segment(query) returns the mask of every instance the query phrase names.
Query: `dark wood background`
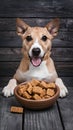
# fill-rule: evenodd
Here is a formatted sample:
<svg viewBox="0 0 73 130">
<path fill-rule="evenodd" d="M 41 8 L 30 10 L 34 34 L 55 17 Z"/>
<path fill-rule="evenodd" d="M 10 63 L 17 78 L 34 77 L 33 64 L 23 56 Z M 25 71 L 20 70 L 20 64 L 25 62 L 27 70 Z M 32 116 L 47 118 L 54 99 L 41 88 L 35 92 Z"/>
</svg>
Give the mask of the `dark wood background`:
<svg viewBox="0 0 73 130">
<path fill-rule="evenodd" d="M 12 77 L 16 70 L 16 69 L 18 66 L 22 56 L 20 51 L 22 46 L 21 39 L 17 36 L 16 31 L 16 19 L 17 17 L 21 18 L 26 22 L 32 26 L 36 26 L 36 25 L 40 26 L 44 26 L 52 19 L 58 17 L 60 18 L 61 22 L 59 33 L 57 37 L 53 40 L 52 56 L 55 62 L 56 68 L 59 76 L 67 80 L 67 79 L 72 81 L 73 79 L 73 1 L 71 0 L 67 1 L 69 0 L 4 0 L 0 1 L 0 86 L 3 86 L 7 84 L 8 80 Z"/>
<path fill-rule="evenodd" d="M 35 25 L 41 26 L 45 26 L 50 20 L 54 18 L 59 17 L 61 22 L 59 33 L 57 37 L 53 40 L 52 55 L 51 55 L 53 58 L 55 62 L 56 67 L 58 74 L 63 80 L 69 91 L 69 95 L 65 98 L 61 99 L 59 98 L 55 105 L 50 109 L 43 111 L 30 111 L 26 109 L 25 109 L 23 114 L 14 114 L 10 113 L 10 107 L 14 105 L 18 107 L 18 104 L 15 99 L 14 97 L 8 98 L 6 98 L 0 95 L 0 129 L 3 130 L 14 130 L 18 129 L 19 130 L 23 129 L 28 130 L 72 130 L 73 128 L 73 0 L 0 0 L 0 91 L 2 91 L 2 87 L 4 87 L 15 72 L 18 66 L 22 56 L 20 51 L 22 45 L 20 37 L 17 36 L 16 31 L 16 19 L 17 17 L 21 18 L 26 22 L 32 26 L 37 26 Z M 11 123 L 14 121 L 16 123 Z"/>
</svg>

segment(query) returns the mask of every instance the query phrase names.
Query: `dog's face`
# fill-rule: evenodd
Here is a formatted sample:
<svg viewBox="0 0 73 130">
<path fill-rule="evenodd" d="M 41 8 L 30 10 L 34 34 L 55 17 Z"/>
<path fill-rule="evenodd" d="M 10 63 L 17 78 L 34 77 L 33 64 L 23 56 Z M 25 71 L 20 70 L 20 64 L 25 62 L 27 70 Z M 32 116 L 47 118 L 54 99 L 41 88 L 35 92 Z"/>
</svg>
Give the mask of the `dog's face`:
<svg viewBox="0 0 73 130">
<path fill-rule="evenodd" d="M 36 67 L 40 65 L 47 52 L 50 52 L 51 48 L 51 41 L 54 37 L 55 36 L 57 35 L 59 26 L 59 19 L 55 19 L 50 22 L 44 27 L 31 27 L 25 23 L 20 19 L 18 17 L 17 22 L 17 31 L 18 35 L 20 35 L 23 41 L 23 53 L 25 54 L 26 51 L 28 56 L 29 56 L 30 60 L 33 65 L 34 66 Z"/>
</svg>

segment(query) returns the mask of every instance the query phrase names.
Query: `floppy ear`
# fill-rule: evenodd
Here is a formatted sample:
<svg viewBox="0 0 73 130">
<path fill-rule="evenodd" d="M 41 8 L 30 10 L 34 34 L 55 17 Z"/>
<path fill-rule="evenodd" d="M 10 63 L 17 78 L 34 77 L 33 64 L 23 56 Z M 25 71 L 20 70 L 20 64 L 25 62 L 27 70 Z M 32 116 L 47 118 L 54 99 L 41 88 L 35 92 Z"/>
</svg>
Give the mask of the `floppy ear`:
<svg viewBox="0 0 73 130">
<path fill-rule="evenodd" d="M 46 27 L 49 32 L 52 36 L 53 37 L 57 35 L 58 34 L 58 30 L 59 28 L 60 22 L 59 18 L 57 18 L 53 20 L 46 25 Z"/>
<path fill-rule="evenodd" d="M 16 21 L 17 33 L 18 35 L 22 36 L 26 31 L 29 26 L 30 25 L 27 25 L 24 21 L 19 18 L 17 18 Z"/>
</svg>

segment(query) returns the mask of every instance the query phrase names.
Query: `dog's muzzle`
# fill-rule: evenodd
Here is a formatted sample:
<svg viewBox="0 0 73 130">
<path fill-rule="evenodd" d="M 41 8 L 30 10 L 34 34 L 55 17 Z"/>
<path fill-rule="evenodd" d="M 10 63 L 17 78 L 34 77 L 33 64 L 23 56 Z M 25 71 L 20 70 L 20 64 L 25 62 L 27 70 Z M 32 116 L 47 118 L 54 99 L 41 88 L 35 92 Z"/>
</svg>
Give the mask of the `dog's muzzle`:
<svg viewBox="0 0 73 130">
<path fill-rule="evenodd" d="M 41 56 L 41 52 L 40 48 L 33 48 L 32 51 L 32 56 L 29 56 L 30 60 L 34 67 L 35 66 L 36 67 L 40 65 L 42 61 L 43 57 Z"/>
<path fill-rule="evenodd" d="M 32 54 L 34 57 L 38 57 L 39 56 L 41 52 L 40 48 L 33 48 L 32 50 Z"/>
</svg>

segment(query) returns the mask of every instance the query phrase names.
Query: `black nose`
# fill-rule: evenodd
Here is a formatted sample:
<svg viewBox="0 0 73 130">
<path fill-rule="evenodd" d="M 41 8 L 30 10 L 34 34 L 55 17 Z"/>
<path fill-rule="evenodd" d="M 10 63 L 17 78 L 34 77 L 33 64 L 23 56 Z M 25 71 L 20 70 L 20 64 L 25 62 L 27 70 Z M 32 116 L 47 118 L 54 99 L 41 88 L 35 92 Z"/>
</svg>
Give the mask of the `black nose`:
<svg viewBox="0 0 73 130">
<path fill-rule="evenodd" d="M 39 56 L 40 52 L 41 52 L 40 48 L 33 48 L 32 51 L 33 56 Z"/>
</svg>

